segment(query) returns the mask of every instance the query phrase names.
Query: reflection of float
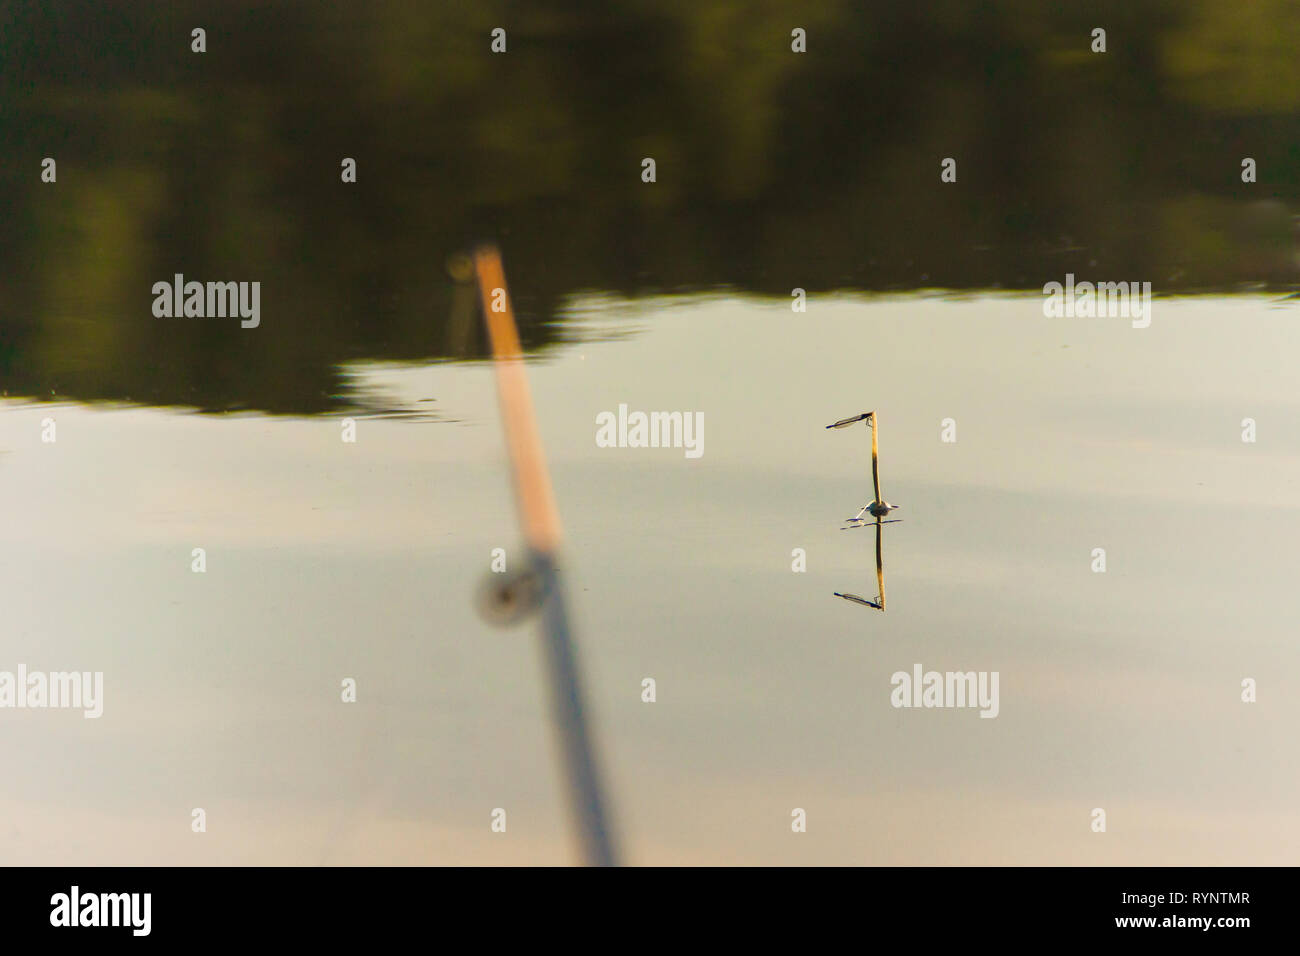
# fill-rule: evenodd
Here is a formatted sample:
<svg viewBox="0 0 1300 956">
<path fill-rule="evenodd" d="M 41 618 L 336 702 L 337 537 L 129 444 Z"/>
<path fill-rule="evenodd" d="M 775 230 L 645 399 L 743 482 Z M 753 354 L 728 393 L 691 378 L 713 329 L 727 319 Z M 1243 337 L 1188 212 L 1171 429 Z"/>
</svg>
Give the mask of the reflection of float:
<svg viewBox="0 0 1300 956">
<path fill-rule="evenodd" d="M 883 612 L 885 608 L 885 590 L 884 586 L 881 533 L 881 524 L 886 523 L 895 523 L 902 520 L 884 521 L 878 520 L 874 522 L 876 529 L 876 560 L 878 587 L 878 602 L 874 602 L 853 594 L 835 592 L 835 596 L 843 598 L 852 602 L 871 607 Z M 860 524 L 853 527 L 861 527 Z"/>
</svg>

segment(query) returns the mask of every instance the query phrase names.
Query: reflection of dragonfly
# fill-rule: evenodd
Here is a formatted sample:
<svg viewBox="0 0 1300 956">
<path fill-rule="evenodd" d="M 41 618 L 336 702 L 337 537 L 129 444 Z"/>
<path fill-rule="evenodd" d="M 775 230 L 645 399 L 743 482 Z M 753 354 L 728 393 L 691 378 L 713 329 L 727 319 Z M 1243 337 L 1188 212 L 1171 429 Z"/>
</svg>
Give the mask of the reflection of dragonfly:
<svg viewBox="0 0 1300 956">
<path fill-rule="evenodd" d="M 843 598 L 849 601 L 874 608 L 883 612 L 885 608 L 885 592 L 883 572 L 881 524 L 890 522 L 883 522 L 878 519 L 874 522 L 876 530 L 876 564 L 879 596 L 877 602 L 873 602 L 853 594 L 835 592 L 835 596 Z"/>
<path fill-rule="evenodd" d="M 874 524 L 876 531 L 876 564 L 879 594 L 878 602 L 873 602 L 856 595 L 834 592 L 838 597 L 883 611 L 885 610 L 885 592 L 883 576 L 882 541 L 882 524 L 887 523 L 899 523 L 901 519 L 885 520 L 885 516 L 900 507 L 884 500 L 880 491 L 878 460 L 878 421 L 875 412 L 868 412 L 835 422 L 826 428 L 844 428 L 861 421 L 867 421 L 872 429 L 872 463 L 874 499 L 860 510 L 857 516 L 848 519 L 842 531 Z M 864 517 L 869 512 L 874 520 Z"/>
<path fill-rule="evenodd" d="M 574 815 L 581 831 L 586 858 L 594 865 L 614 865 L 616 857 L 601 794 L 600 778 L 585 719 L 575 649 L 569 631 L 557 557 L 560 535 L 559 520 L 533 412 L 520 341 L 506 290 L 503 266 L 497 249 L 488 246 L 475 251 L 472 267 L 477 276 L 480 296 L 495 360 L 499 397 L 511 461 L 518 507 L 529 554 L 527 569 L 503 578 L 489 590 L 488 613 L 508 622 L 536 609 L 541 611 L 553 706 L 565 760 Z M 457 260 L 456 269 L 463 275 L 471 274 L 467 264 Z"/>
</svg>

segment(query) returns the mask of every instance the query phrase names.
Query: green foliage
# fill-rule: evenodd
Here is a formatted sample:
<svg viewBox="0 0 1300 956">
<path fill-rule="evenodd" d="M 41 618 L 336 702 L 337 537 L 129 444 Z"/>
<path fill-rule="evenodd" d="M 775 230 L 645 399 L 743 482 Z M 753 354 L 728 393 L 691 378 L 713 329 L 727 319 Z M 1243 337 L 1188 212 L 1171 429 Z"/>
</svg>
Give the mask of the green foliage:
<svg viewBox="0 0 1300 956">
<path fill-rule="evenodd" d="M 448 256 L 485 237 L 501 242 L 529 348 L 551 342 L 566 298 L 581 289 L 639 293 L 729 287 L 788 298 L 789 289 L 1034 288 L 1069 271 L 1156 282 L 1157 292 L 1296 282 L 1292 211 L 1300 197 L 1300 22 L 1281 0 L 1256 4 L 1104 2 L 1086 9 L 1031 0 L 915 6 L 893 2 L 531 2 L 320 4 L 103 4 L 55 2 L 0 5 L 0 156 L 0 388 L 17 393 L 312 414 L 348 403 L 339 363 L 362 357 L 408 361 L 481 356 L 482 339 L 451 322 L 454 289 L 442 265 Z M 152 317 L 150 286 L 179 272 L 196 279 L 262 281 L 262 327 Z M 58 159 L 58 185 L 38 181 L 41 157 Z M 1259 183 L 1240 183 L 1241 157 L 1259 161 Z M 940 184 L 939 161 L 957 158 L 958 183 Z M 357 158 L 358 183 L 340 183 L 342 157 Z M 192 27 L 207 29 L 208 53 L 189 52 Z M 1092 54 L 1090 30 L 1107 28 L 1108 53 Z M 508 53 L 490 53 L 489 32 L 507 29 Z M 808 53 L 791 52 L 790 30 L 808 30 Z M 656 158 L 658 182 L 641 183 L 640 161 Z"/>
</svg>

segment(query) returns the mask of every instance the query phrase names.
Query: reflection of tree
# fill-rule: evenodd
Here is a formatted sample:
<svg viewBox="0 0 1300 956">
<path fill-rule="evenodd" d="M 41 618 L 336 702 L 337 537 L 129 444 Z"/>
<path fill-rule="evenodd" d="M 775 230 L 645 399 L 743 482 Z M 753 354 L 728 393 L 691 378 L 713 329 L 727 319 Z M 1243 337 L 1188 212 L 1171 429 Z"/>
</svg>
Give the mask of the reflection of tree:
<svg viewBox="0 0 1300 956">
<path fill-rule="evenodd" d="M 1258 0 L 1252 3 L 1238 5 L 1204 2 L 1193 4 L 1186 22 L 1165 37 L 1163 49 L 1168 91 L 1195 104 L 1231 114 L 1283 113 L 1300 111 L 1300 14 L 1293 0 Z"/>
<path fill-rule="evenodd" d="M 442 268 L 446 255 L 486 236 L 500 240 L 510 265 L 526 345 L 553 341 L 552 321 L 566 295 L 595 288 L 626 294 L 724 285 L 787 297 L 791 288 L 1034 287 L 1067 271 L 1153 281 L 1157 290 L 1296 281 L 1295 242 L 1287 206 L 1300 198 L 1300 60 L 1285 3 L 1102 4 L 1085 12 L 1026 0 L 989 5 L 945 4 L 942 17 L 895 3 L 836 0 L 815 4 L 666 0 L 606 4 L 462 2 L 349 5 L 128 4 L 108 15 L 93 3 L 56 1 L 36 6 L 1 3 L 0 166 L 0 388 L 21 393 L 307 413 L 345 402 L 337 363 L 361 356 L 400 360 L 481 353 L 482 343 L 452 325 L 453 291 Z M 221 322 L 152 319 L 148 288 L 177 271 L 199 279 L 261 280 L 265 321 L 255 333 Z M 59 159 L 58 186 L 40 185 L 34 170 L 45 154 Z M 1088 53 L 1089 29 L 1109 23 L 1109 53 Z M 1243 188 L 1238 165 L 1245 154 L 1259 160 L 1260 183 Z M 200 22 L 209 32 L 209 53 L 188 53 L 189 29 Z M 490 55 L 486 37 L 499 24 L 509 31 L 509 53 Z M 939 184 L 939 159 L 958 158 L 958 185 Z M 358 184 L 339 183 L 341 157 L 358 158 Z M 790 29 L 808 29 L 808 54 L 790 53 Z M 660 181 L 642 184 L 639 161 L 655 156 Z"/>
</svg>

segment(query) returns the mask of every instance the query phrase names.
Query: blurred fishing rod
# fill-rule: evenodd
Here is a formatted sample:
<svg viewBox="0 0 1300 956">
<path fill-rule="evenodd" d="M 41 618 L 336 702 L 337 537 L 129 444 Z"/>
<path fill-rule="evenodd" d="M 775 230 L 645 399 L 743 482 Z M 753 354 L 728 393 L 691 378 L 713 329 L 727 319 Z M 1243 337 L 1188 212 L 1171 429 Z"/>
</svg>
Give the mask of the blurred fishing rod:
<svg viewBox="0 0 1300 956">
<path fill-rule="evenodd" d="M 501 620 L 517 620 L 540 608 L 552 707 L 563 753 L 573 816 L 580 833 L 584 858 L 589 865 L 614 866 L 617 859 L 602 797 L 601 781 L 586 722 L 575 647 L 570 633 L 558 560 L 560 525 L 531 400 L 523 354 L 498 249 L 488 245 L 476 249 L 471 260 L 494 357 L 500 407 L 511 461 L 517 505 L 528 551 L 528 566 L 521 572 L 494 577 L 488 610 Z M 453 275 L 469 273 L 469 263 L 461 261 L 452 269 Z"/>
</svg>

